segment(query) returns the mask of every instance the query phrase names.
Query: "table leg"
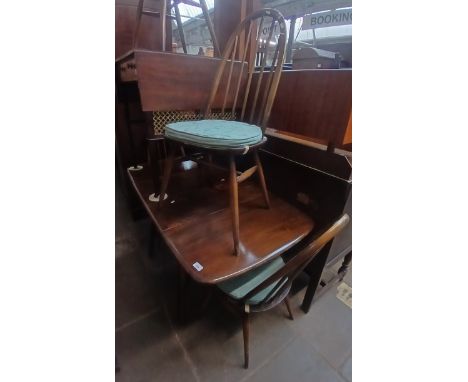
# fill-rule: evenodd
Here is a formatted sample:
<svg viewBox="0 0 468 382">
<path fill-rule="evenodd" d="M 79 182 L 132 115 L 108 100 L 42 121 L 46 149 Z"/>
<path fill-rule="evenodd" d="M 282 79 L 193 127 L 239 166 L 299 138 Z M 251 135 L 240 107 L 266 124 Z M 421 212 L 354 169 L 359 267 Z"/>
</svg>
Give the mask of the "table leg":
<svg viewBox="0 0 468 382">
<path fill-rule="evenodd" d="M 160 150 L 160 146 L 163 140 L 153 139 L 155 138 L 147 140 L 148 160 L 149 164 L 153 183 L 153 190 L 156 197 L 160 189 L 160 179 L 161 173 L 158 162 L 161 158 Z"/>
<path fill-rule="evenodd" d="M 323 270 L 326 264 L 327 258 L 331 247 L 332 241 L 326 245 L 312 261 L 308 268 L 312 271 L 309 273 L 310 279 L 301 307 L 304 312 L 308 314 L 314 296 L 317 288 L 320 281 Z"/>
</svg>

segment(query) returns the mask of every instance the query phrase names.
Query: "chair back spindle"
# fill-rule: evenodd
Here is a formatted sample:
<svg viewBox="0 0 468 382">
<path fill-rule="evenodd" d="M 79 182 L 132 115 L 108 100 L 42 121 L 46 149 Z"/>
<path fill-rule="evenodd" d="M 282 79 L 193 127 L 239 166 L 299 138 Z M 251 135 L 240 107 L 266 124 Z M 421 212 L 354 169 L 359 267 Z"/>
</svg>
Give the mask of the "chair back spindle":
<svg viewBox="0 0 468 382">
<path fill-rule="evenodd" d="M 205 118 L 210 118 L 214 101 L 220 92 L 224 94 L 221 113 L 224 113 L 226 108 L 231 109 L 231 116 L 235 117 L 239 99 L 243 98 L 241 107 L 240 120 L 246 122 L 259 125 L 264 133 L 266 127 L 280 78 L 284 60 L 287 31 L 283 16 L 275 9 L 262 9 L 251 14 L 242 21 L 231 36 L 227 43 L 222 56 L 222 60 L 217 69 L 204 113 Z M 240 68 L 240 74 L 237 79 L 237 83 L 232 85 L 234 63 L 238 59 L 242 64 Z M 258 52 L 262 52 L 259 68 L 255 65 Z M 227 83 L 220 89 L 221 79 L 227 75 Z M 251 35 L 256 32 L 255 44 L 251 44 Z M 243 76 L 245 65 L 248 69 L 247 79 Z M 272 54 L 271 63 L 268 69 L 267 64 L 270 53 Z M 258 73 L 256 80 L 252 80 L 254 72 Z M 228 97 L 231 91 L 235 91 L 234 97 Z M 233 99 L 232 105 L 228 105 L 228 99 Z M 273 36 L 277 40 L 273 42 Z M 265 29 L 264 25 L 269 25 Z"/>
</svg>

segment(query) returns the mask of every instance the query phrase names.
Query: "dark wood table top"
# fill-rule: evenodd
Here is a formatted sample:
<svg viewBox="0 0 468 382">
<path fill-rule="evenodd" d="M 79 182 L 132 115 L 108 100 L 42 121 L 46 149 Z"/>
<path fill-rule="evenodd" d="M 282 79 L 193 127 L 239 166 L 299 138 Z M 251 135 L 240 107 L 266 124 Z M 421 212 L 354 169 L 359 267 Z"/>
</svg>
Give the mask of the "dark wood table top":
<svg viewBox="0 0 468 382">
<path fill-rule="evenodd" d="M 149 166 L 145 165 L 142 171 L 128 171 L 130 178 L 137 193 L 150 217 L 157 227 L 171 250 L 187 273 L 198 282 L 212 284 L 237 276 L 279 256 L 299 242 L 313 230 L 314 224 L 312 219 L 295 207 L 274 195 L 270 195 L 271 201 L 271 209 L 265 208 L 261 190 L 254 179 L 239 184 L 240 231 L 241 253 L 238 257 L 233 254 L 233 244 L 228 190 L 221 187 L 203 187 L 197 169 L 173 173 L 168 192 L 170 198 L 161 210 L 155 202 L 149 201 L 149 195 L 154 192 Z M 204 268 L 200 271 L 196 270 L 193 264 L 198 262 Z"/>
</svg>

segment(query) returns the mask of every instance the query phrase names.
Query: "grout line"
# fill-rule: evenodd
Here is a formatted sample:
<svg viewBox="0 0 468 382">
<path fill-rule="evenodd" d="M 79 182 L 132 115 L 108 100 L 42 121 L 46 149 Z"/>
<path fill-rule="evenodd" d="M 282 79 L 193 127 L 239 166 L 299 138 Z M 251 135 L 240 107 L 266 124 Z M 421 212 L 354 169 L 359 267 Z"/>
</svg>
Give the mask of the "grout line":
<svg viewBox="0 0 468 382">
<path fill-rule="evenodd" d="M 350 382 L 346 376 L 342 373 L 342 369 L 346 362 L 350 359 L 352 355 L 352 350 L 350 353 L 342 363 L 337 370 L 337 371 L 341 377 L 342 376 L 344 380 Z"/>
<path fill-rule="evenodd" d="M 308 336 L 304 336 L 303 338 L 313 347 L 318 354 L 331 368 L 332 369 L 339 374 L 339 376 L 348 381 L 347 378 L 342 375 L 340 371 L 342 367 L 348 359 L 352 354 L 352 348 L 346 356 L 344 360 L 338 367 L 334 367 L 324 354 L 323 355 L 319 348 L 314 342 L 313 339 Z M 322 295 L 320 297 L 324 296 L 326 293 L 330 292 L 331 288 L 328 290 Z M 335 293 L 335 297 L 336 299 L 336 295 Z M 342 303 L 345 305 L 347 304 Z"/>
<path fill-rule="evenodd" d="M 197 382 L 201 382 L 200 376 L 198 375 L 197 368 L 194 363 L 189 354 L 189 353 L 181 340 L 171 320 L 169 313 L 168 313 L 166 304 L 164 304 L 164 310 L 166 317 L 173 332 L 176 340 L 183 352 L 184 356 L 184 358 L 189 365 L 191 369 L 193 375 Z"/>
<path fill-rule="evenodd" d="M 161 307 L 157 307 L 142 315 L 128 322 L 123 324 L 117 328 L 115 330 L 116 333 L 140 321 L 152 315 L 161 309 L 159 308 Z"/>
<path fill-rule="evenodd" d="M 322 354 L 322 353 L 319 349 L 313 342 L 310 338 L 306 339 L 312 346 L 323 360 L 336 372 L 341 376 L 342 376 L 340 369 L 351 355 L 352 355 L 352 349 L 346 356 L 343 362 L 337 367 L 333 366 L 326 356 Z M 344 376 L 342 377 L 346 380 L 347 380 Z"/>
<path fill-rule="evenodd" d="M 342 370 L 341 369 L 347 361 L 352 355 L 352 349 L 347 355 L 345 359 L 340 365 L 338 368 L 338 369 Z"/>
</svg>

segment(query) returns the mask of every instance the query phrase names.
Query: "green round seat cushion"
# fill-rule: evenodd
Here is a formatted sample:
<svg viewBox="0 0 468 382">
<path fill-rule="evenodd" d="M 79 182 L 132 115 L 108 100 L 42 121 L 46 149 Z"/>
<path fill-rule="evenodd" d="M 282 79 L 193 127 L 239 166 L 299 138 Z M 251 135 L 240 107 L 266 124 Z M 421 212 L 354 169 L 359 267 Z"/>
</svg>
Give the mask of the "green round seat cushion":
<svg viewBox="0 0 468 382">
<path fill-rule="evenodd" d="M 171 123 L 166 126 L 165 133 L 166 137 L 177 141 L 195 146 L 218 149 L 229 148 L 243 148 L 257 143 L 261 141 L 263 136 L 261 128 L 255 125 L 235 121 L 219 120 L 202 120 L 198 121 L 187 121 Z"/>
</svg>

